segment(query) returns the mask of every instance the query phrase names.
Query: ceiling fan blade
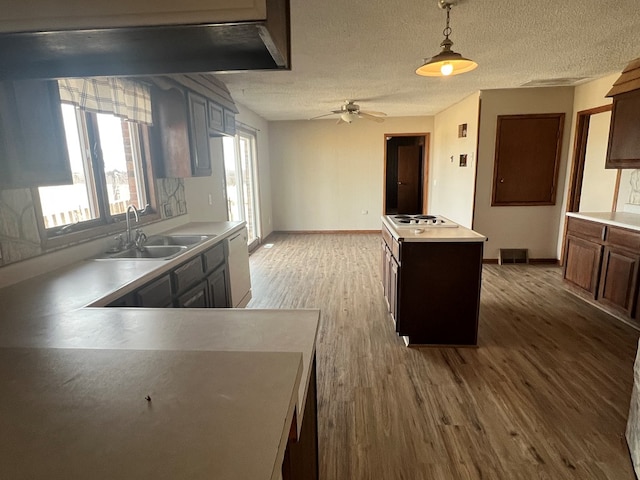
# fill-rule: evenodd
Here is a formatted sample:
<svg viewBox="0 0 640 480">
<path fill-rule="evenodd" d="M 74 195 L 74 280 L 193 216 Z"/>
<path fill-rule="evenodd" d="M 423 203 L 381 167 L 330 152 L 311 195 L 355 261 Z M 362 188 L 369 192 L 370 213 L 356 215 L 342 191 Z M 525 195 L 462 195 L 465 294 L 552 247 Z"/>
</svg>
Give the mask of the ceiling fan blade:
<svg viewBox="0 0 640 480">
<path fill-rule="evenodd" d="M 338 125 L 342 124 L 343 123 L 348 123 L 346 122 L 341 118 L 338 118 L 337 122 L 335 123 Z"/>
<path fill-rule="evenodd" d="M 360 113 L 362 113 L 374 116 L 386 117 L 387 116 L 386 113 L 382 112 L 374 111 L 360 111 Z"/>
<path fill-rule="evenodd" d="M 360 112 L 358 116 L 361 118 L 363 118 L 368 120 L 372 120 L 379 123 L 384 122 L 384 118 L 372 115 L 369 114 L 364 112 Z"/>
<path fill-rule="evenodd" d="M 309 120 L 313 120 L 325 117 L 330 116 L 335 114 L 335 112 L 331 113 L 327 113 L 329 114 L 320 115 L 315 117 L 313 117 Z"/>
</svg>

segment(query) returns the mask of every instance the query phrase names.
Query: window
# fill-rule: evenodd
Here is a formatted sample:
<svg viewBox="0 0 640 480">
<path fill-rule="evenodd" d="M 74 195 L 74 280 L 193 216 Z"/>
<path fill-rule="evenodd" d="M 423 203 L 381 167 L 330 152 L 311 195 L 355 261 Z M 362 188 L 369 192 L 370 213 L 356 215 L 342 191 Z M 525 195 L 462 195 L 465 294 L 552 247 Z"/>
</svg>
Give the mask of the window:
<svg viewBox="0 0 640 480">
<path fill-rule="evenodd" d="M 141 131 L 145 125 L 125 120 L 112 114 L 87 112 L 68 103 L 62 103 L 63 119 L 67 145 L 73 176 L 73 185 L 42 187 L 38 188 L 45 226 L 53 235 L 61 233 L 60 227 L 71 224 L 78 224 L 77 229 L 87 228 L 110 222 L 120 214 L 124 214 L 128 205 L 132 204 L 141 210 L 147 203 L 148 193 L 141 144 Z"/>
<path fill-rule="evenodd" d="M 229 220 L 234 221 L 244 220 L 247 224 L 249 249 L 255 247 L 259 242 L 260 237 L 259 208 L 257 178 L 256 137 L 254 132 L 238 129 L 237 135 L 233 137 L 224 137 L 223 142 L 225 171 L 226 179 Z"/>
</svg>

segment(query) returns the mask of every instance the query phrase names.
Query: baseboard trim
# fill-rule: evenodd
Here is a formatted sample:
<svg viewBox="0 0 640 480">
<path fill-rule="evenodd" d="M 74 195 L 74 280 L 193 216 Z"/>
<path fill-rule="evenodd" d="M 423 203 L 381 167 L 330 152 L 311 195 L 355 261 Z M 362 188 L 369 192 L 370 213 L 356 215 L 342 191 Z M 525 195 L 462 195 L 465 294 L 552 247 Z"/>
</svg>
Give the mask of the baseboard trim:
<svg viewBox="0 0 640 480">
<path fill-rule="evenodd" d="M 560 265 L 560 261 L 558 259 L 548 258 L 529 258 L 528 261 L 529 264 L 537 264 Z M 499 260 L 496 258 L 483 258 L 483 264 L 499 264 Z M 526 265 L 523 263 L 507 263 L 504 265 Z"/>
<path fill-rule="evenodd" d="M 282 231 L 274 232 L 272 233 L 293 234 L 378 234 L 382 231 L 379 229 L 374 230 L 304 230 L 286 231 Z"/>
</svg>

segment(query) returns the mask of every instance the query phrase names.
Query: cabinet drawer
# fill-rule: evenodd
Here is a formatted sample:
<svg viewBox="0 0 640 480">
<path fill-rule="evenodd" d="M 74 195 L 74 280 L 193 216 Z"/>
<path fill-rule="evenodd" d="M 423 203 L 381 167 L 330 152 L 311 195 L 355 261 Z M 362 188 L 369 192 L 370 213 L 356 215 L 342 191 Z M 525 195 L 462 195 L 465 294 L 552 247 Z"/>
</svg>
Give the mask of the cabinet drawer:
<svg viewBox="0 0 640 480">
<path fill-rule="evenodd" d="M 204 264 L 204 268 L 207 273 L 213 270 L 223 263 L 225 260 L 224 242 L 221 242 L 203 254 Z"/>
<path fill-rule="evenodd" d="M 201 256 L 199 256 L 182 265 L 172 272 L 175 292 L 178 294 L 202 279 L 204 274 Z"/>
<path fill-rule="evenodd" d="M 382 236 L 384 240 L 388 247 L 391 251 L 396 260 L 400 261 L 400 254 L 399 250 L 400 246 L 398 241 L 394 238 L 392 236 L 388 229 L 383 225 L 382 230 Z"/>
<path fill-rule="evenodd" d="M 169 275 L 165 275 L 139 290 L 135 294 L 137 305 L 141 307 L 164 307 L 170 304 L 172 295 L 171 283 Z"/>
<path fill-rule="evenodd" d="M 177 307 L 182 308 L 207 308 L 207 285 L 204 281 L 201 284 L 178 297 L 177 302 Z"/>
<path fill-rule="evenodd" d="M 609 227 L 606 238 L 609 244 L 627 248 L 634 250 L 640 250 L 640 232 L 633 231 L 615 227 Z"/>
<path fill-rule="evenodd" d="M 599 223 L 584 220 L 571 217 L 569 217 L 567 229 L 568 233 L 593 240 L 597 242 L 602 242 L 604 239 L 607 226 Z"/>
</svg>

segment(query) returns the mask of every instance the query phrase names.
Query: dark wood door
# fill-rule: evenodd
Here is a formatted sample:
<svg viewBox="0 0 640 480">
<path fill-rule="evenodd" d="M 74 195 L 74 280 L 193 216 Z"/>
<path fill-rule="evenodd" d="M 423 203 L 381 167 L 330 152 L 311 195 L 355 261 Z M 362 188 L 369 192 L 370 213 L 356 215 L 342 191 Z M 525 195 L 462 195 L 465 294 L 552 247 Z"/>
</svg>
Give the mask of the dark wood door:
<svg viewBox="0 0 640 480">
<path fill-rule="evenodd" d="M 570 235 L 567 238 L 566 247 L 564 277 L 567 281 L 585 291 L 595 298 L 597 291 L 598 277 L 602 255 L 602 245 L 601 245 Z"/>
<path fill-rule="evenodd" d="M 599 299 L 601 302 L 623 311 L 629 315 L 631 315 L 635 299 L 638 274 L 638 268 L 640 257 L 636 254 L 631 253 L 612 247 L 605 247 L 599 291 Z"/>
<path fill-rule="evenodd" d="M 562 142 L 562 136 L 564 121 L 564 113 L 552 114 L 498 116 L 492 205 L 550 205 L 555 204 L 556 189 Z"/>
<path fill-rule="evenodd" d="M 421 200 L 420 196 L 421 174 L 421 146 L 412 145 L 408 146 L 398 146 L 398 213 L 421 213 Z"/>
<path fill-rule="evenodd" d="M 207 286 L 206 282 L 202 282 L 201 284 L 182 295 L 177 299 L 177 307 L 182 308 L 207 308 Z"/>
</svg>

